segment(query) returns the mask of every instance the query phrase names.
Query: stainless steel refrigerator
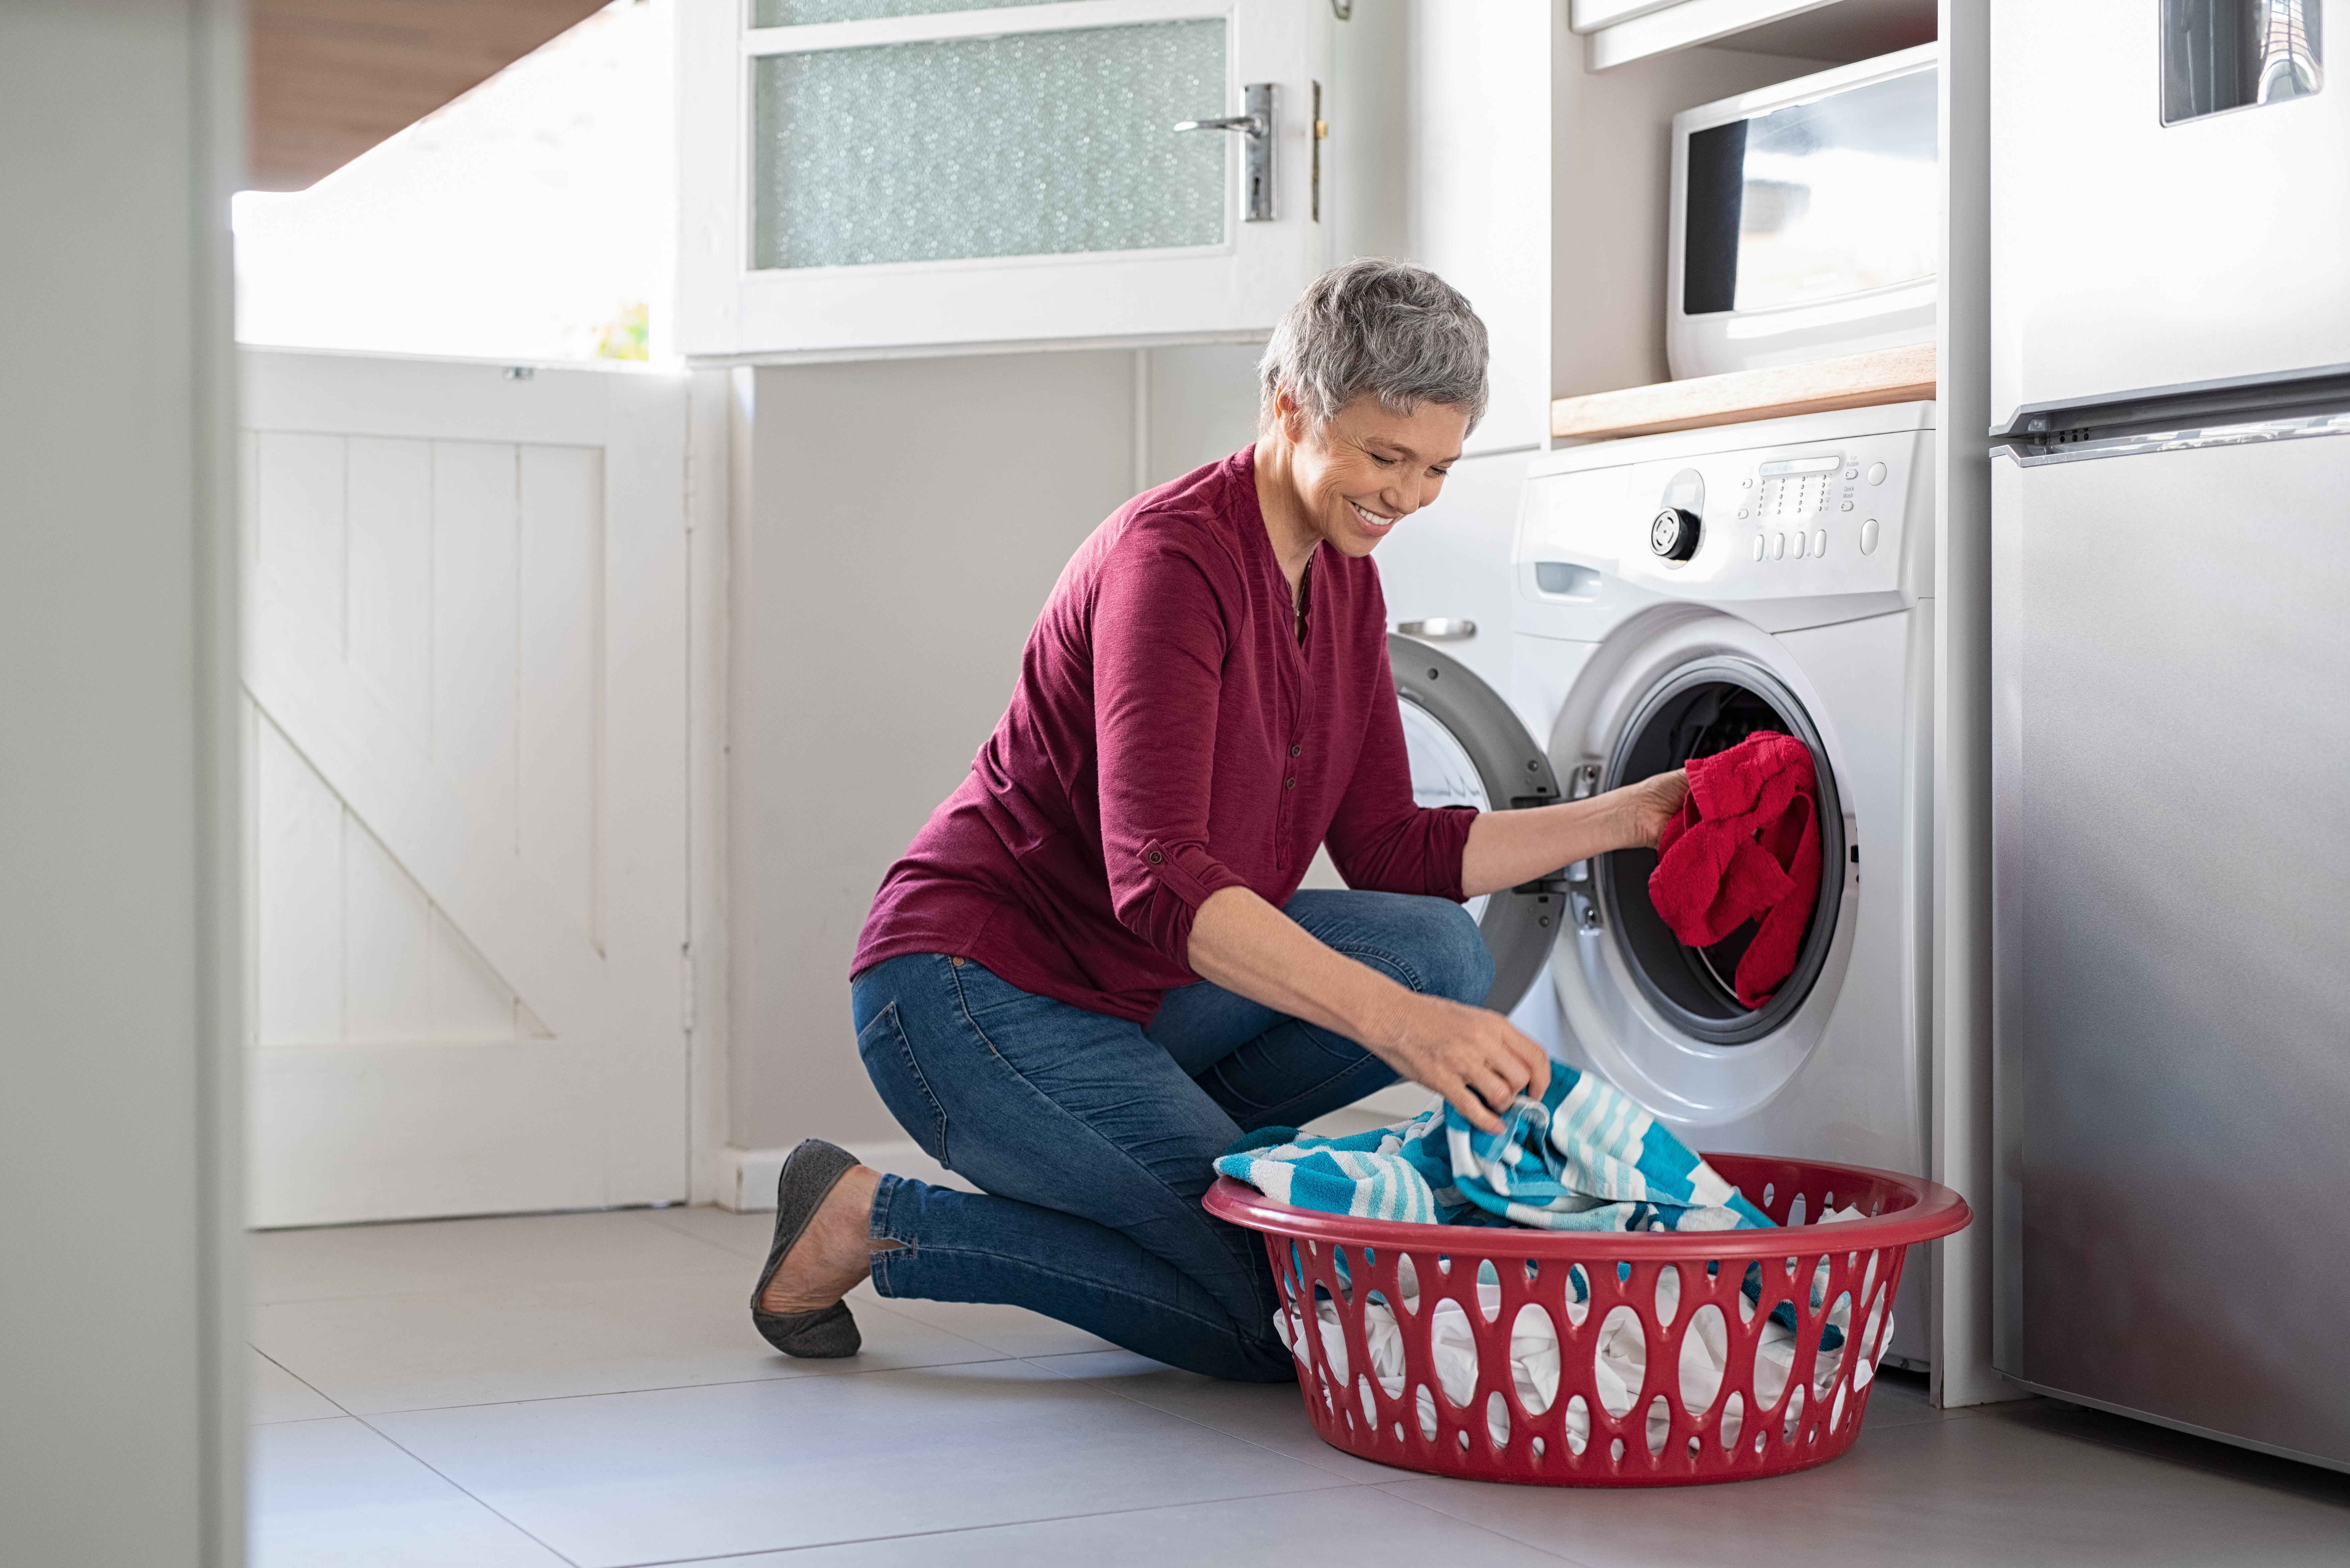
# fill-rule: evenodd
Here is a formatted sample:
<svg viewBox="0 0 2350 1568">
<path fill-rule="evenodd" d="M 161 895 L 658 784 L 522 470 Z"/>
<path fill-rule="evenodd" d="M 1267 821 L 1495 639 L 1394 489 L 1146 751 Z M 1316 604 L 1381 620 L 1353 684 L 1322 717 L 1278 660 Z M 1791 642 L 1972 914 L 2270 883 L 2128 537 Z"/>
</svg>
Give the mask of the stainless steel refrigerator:
<svg viewBox="0 0 2350 1568">
<path fill-rule="evenodd" d="M 2350 1469 L 2350 67 L 2327 78 L 2325 46 L 2350 53 L 2350 0 L 1992 0 L 1992 601 L 1996 1138 L 1995 1366 L 2038 1390 L 2267 1450 Z"/>
</svg>

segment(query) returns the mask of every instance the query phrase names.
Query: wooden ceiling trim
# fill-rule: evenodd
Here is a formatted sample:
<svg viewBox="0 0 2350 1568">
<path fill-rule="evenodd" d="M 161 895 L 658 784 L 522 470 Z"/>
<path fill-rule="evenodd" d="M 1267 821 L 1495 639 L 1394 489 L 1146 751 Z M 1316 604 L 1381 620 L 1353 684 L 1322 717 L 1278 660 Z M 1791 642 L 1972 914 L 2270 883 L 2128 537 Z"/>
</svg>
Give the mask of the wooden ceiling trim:
<svg viewBox="0 0 2350 1568">
<path fill-rule="evenodd" d="M 249 186 L 265 191 L 300 191 L 447 104 L 603 7 L 605 0 L 249 0 L 247 14 L 250 114 Z"/>
</svg>

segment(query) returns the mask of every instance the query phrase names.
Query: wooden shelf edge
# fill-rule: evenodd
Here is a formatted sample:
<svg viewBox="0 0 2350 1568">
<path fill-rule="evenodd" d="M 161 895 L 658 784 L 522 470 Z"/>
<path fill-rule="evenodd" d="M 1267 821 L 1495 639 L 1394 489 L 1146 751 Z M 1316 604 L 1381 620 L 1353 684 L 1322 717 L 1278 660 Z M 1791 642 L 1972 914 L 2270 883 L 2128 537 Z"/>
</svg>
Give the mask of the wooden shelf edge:
<svg viewBox="0 0 2350 1568">
<path fill-rule="evenodd" d="M 1552 406 L 1551 434 L 1557 439 L 1598 440 L 1700 428 L 1794 415 L 1933 399 L 1937 385 L 1936 348 L 1932 344 L 1919 344 L 1825 359 L 1556 400 Z"/>
</svg>

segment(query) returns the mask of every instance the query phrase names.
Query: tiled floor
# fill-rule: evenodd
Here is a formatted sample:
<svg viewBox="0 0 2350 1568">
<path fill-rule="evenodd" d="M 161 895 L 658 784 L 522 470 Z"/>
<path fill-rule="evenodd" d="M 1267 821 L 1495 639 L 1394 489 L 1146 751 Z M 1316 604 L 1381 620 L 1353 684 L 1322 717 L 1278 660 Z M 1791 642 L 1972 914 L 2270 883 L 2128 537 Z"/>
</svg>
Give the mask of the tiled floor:
<svg viewBox="0 0 2350 1568">
<path fill-rule="evenodd" d="M 267 1233 L 253 1238 L 253 1561 L 260 1568 L 560 1568 L 715 1561 L 743 1568 L 880 1568 L 891 1564 L 1454 1563 L 1497 1568 L 1565 1562 L 1597 1568 L 1690 1564 L 2277 1564 L 2350 1563 L 2350 1480 L 2046 1402 L 1939 1413 L 1898 1375 L 1878 1388 L 1855 1450 L 1835 1464 L 1783 1480 L 1684 1490 L 1607 1492 L 1506 1488 L 1423 1478 L 1349 1459 L 1315 1438 L 1293 1389 L 1223 1385 L 1176 1372 L 1019 1309 L 855 1299 L 867 1351 L 848 1363 L 795 1363 L 772 1354 L 750 1329 L 743 1303 L 767 1241 L 767 1217 L 671 1210 Z"/>
</svg>

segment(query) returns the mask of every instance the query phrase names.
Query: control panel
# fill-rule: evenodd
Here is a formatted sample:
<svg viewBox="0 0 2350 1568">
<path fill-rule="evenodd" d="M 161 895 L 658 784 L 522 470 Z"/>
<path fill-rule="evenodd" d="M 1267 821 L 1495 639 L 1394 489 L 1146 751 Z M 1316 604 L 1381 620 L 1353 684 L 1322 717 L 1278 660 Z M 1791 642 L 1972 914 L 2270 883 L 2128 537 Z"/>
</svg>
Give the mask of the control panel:
<svg viewBox="0 0 2350 1568">
<path fill-rule="evenodd" d="M 1649 602 L 1678 600 L 1732 605 L 1760 624 L 1791 626 L 1901 608 L 1931 589 L 1931 405 L 1919 403 L 1603 442 L 1552 452 L 1531 464 L 1514 562 L 1523 630 L 1559 637 L 1595 636 L 1594 626 Z"/>
</svg>

